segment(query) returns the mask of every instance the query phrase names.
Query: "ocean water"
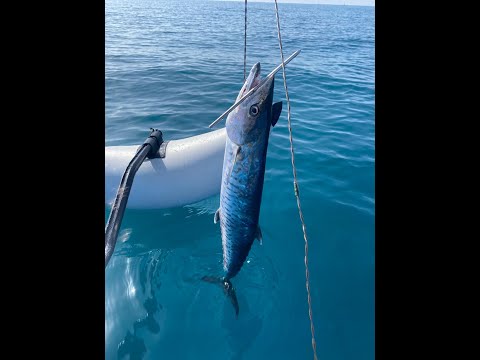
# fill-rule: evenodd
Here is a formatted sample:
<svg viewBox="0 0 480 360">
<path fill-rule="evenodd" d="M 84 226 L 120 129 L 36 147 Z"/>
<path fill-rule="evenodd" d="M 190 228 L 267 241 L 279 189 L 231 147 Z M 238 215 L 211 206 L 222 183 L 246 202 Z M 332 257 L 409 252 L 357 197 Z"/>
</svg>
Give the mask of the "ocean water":
<svg viewBox="0 0 480 360">
<path fill-rule="evenodd" d="M 105 359 L 312 359 L 311 338 L 305 288 L 304 243 L 293 190 L 285 102 L 284 110 L 270 138 L 260 219 L 263 235 L 263 246 L 255 243 L 239 275 L 233 279 L 240 305 L 240 317 L 235 320 L 233 308 L 220 289 L 199 279 L 206 274 L 221 275 L 222 253 L 219 226 L 213 223 L 213 215 L 219 204 L 218 196 L 185 207 L 162 210 L 127 210 L 115 252 L 105 272 Z M 286 67 L 300 192 L 309 240 L 309 258 L 313 311 L 319 360 L 374 359 L 375 181 L 375 64 L 374 7 L 286 4 L 279 2 L 285 57 L 300 48 L 303 52 Z M 106 40 L 106 146 L 140 144 L 152 127 L 162 129 L 165 139 L 178 139 L 210 131 L 207 126 L 234 102 L 243 81 L 244 2 L 123 0 L 105 0 Z M 274 2 L 249 4 L 247 70 L 259 60 L 264 76 L 280 63 Z M 276 77 L 274 101 L 285 100 L 282 76 L 279 72 Z"/>
</svg>

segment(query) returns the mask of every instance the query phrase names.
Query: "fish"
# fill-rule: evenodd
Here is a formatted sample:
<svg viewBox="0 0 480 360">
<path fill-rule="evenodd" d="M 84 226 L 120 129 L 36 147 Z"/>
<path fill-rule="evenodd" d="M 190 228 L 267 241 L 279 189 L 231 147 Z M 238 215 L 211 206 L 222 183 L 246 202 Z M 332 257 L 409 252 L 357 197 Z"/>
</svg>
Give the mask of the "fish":
<svg viewBox="0 0 480 360">
<path fill-rule="evenodd" d="M 273 103 L 274 83 L 273 75 L 247 99 L 228 115 L 226 122 L 226 141 L 220 195 L 220 205 L 214 216 L 214 223 L 220 223 L 223 255 L 224 277 L 204 276 L 203 280 L 221 286 L 234 307 L 237 318 L 239 309 L 236 293 L 231 281 L 241 269 L 256 238 L 262 243 L 262 234 L 259 224 L 259 219 L 263 188 L 266 163 L 266 158 L 270 132 L 279 119 L 282 109 L 282 102 Z M 238 95 L 236 102 L 247 92 L 260 83 L 260 62 L 253 66 Z"/>
</svg>

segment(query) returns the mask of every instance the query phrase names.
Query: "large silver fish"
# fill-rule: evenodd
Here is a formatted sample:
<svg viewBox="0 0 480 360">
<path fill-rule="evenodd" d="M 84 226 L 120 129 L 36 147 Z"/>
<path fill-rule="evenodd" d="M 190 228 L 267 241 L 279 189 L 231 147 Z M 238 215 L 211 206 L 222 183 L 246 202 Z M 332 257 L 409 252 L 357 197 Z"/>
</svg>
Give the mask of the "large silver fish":
<svg viewBox="0 0 480 360">
<path fill-rule="evenodd" d="M 239 310 L 238 303 L 233 286 L 230 281 L 240 270 L 246 258 L 255 239 L 262 240 L 262 234 L 258 224 L 264 179 L 267 150 L 270 130 L 277 122 L 282 110 L 282 101 L 272 105 L 274 86 L 274 76 L 267 81 L 252 95 L 227 116 L 226 129 L 227 134 L 220 197 L 220 206 L 215 214 L 214 223 L 220 222 L 223 252 L 223 265 L 225 273 L 222 279 L 206 276 L 202 280 L 223 285 L 224 291 L 230 299 L 238 316 Z M 237 101 L 247 92 L 260 83 L 260 63 L 256 63 L 252 68 L 238 96 Z"/>
</svg>

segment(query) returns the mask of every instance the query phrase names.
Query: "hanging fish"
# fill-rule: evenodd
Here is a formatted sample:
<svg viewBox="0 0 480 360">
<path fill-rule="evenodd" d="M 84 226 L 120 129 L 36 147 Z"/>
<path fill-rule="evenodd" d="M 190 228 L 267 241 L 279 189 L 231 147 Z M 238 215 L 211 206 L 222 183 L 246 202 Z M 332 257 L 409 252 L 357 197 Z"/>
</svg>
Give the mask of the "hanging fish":
<svg viewBox="0 0 480 360">
<path fill-rule="evenodd" d="M 226 126 L 227 133 L 220 196 L 220 208 L 215 212 L 214 223 L 220 222 L 223 253 L 223 266 L 225 274 L 222 278 L 205 276 L 203 280 L 221 285 L 232 303 L 238 317 L 239 307 L 235 291 L 230 280 L 239 272 L 246 258 L 255 239 L 262 240 L 262 234 L 258 224 L 264 179 L 267 150 L 270 130 L 277 122 L 282 110 L 282 102 L 278 102 L 272 105 L 274 88 L 274 75 L 263 84 L 247 99 L 228 115 Z M 245 94 L 260 83 L 260 63 L 256 63 L 252 68 L 238 96 L 237 101 Z"/>
</svg>

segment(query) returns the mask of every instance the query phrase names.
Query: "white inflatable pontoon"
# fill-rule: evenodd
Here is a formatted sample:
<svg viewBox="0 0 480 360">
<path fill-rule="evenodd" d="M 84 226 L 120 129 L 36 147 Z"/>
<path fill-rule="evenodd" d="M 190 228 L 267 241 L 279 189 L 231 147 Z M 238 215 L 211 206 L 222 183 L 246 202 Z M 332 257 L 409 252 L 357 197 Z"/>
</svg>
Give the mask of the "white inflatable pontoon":
<svg viewBox="0 0 480 360">
<path fill-rule="evenodd" d="M 177 207 L 196 202 L 219 193 L 220 191 L 226 136 L 225 128 L 184 139 L 169 141 L 166 146 L 166 154 L 164 158 L 147 159 L 142 164 L 135 176 L 127 204 L 127 208 L 146 209 Z M 105 203 L 109 208 L 114 200 L 125 169 L 136 153 L 140 145 L 118 146 L 105 147 Z"/>
</svg>

